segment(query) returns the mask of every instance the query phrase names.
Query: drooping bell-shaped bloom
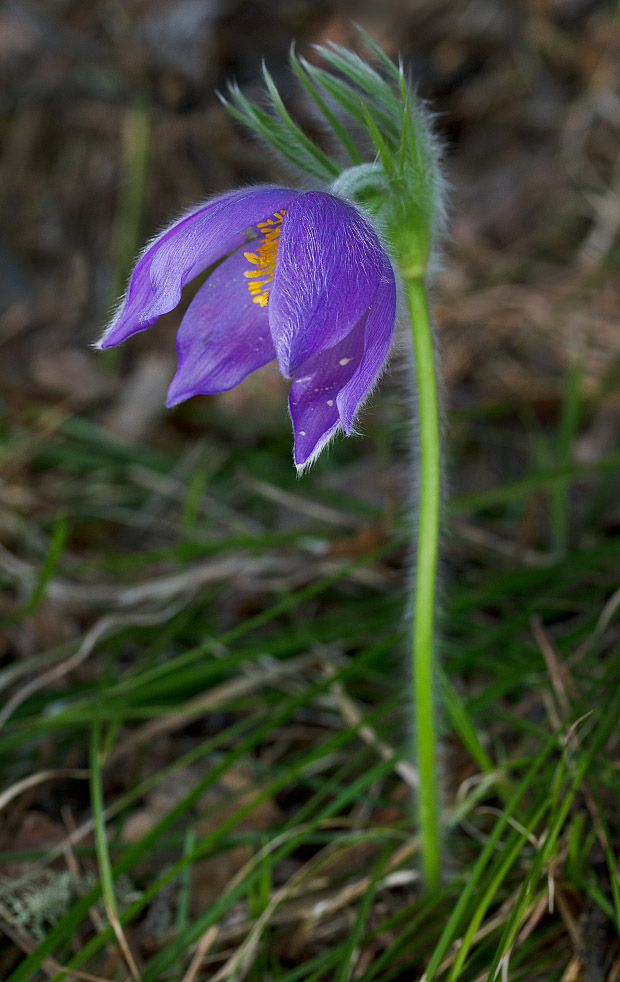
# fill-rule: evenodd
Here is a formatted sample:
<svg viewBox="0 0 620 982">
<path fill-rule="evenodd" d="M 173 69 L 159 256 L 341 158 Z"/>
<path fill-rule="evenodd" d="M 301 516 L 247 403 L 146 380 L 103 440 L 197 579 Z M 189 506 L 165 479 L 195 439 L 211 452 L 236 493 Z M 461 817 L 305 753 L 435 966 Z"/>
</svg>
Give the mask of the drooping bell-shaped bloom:
<svg viewBox="0 0 620 982">
<path fill-rule="evenodd" d="M 276 357 L 282 374 L 291 380 L 289 404 L 294 433 L 294 460 L 299 469 L 310 463 L 339 428 L 350 435 L 356 414 L 384 367 L 392 339 L 396 316 L 396 288 L 393 267 L 371 223 L 359 209 L 342 198 L 323 191 L 301 191 L 275 186 L 258 186 L 212 198 L 182 216 L 147 246 L 137 263 L 118 313 L 99 341 L 99 347 L 108 348 L 151 326 L 159 317 L 178 306 L 183 285 L 219 261 L 189 305 L 177 334 L 178 370 L 170 386 L 167 402 L 170 407 L 196 394 L 220 392 L 232 388 L 252 372 Z"/>
</svg>

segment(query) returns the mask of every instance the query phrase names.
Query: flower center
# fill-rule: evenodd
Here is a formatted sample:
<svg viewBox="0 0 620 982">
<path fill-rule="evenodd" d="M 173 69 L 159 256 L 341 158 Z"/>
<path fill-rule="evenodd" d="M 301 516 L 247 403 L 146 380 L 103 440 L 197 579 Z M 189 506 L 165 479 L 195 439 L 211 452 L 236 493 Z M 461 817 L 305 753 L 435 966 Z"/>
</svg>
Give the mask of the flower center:
<svg viewBox="0 0 620 982">
<path fill-rule="evenodd" d="M 258 224 L 258 228 L 263 236 L 259 241 L 257 253 L 245 252 L 244 256 L 257 269 L 245 271 L 243 275 L 251 281 L 247 284 L 254 302 L 262 306 L 267 305 L 270 292 L 270 284 L 273 280 L 279 239 L 283 219 L 286 211 L 282 210 L 274 213 L 272 218 Z"/>
</svg>

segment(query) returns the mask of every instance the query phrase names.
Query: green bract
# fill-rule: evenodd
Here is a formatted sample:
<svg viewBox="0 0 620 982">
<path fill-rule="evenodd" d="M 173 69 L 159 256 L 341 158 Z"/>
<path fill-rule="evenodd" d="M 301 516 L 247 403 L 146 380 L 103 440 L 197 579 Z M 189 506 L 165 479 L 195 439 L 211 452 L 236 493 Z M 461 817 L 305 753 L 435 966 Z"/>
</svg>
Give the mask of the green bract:
<svg viewBox="0 0 620 982">
<path fill-rule="evenodd" d="M 290 60 L 293 70 L 342 146 L 352 165 L 345 167 L 311 140 L 290 116 L 267 68 L 262 69 L 270 104 L 268 110 L 259 108 L 245 97 L 237 85 L 229 86 L 229 98 L 222 100 L 232 114 L 266 141 L 301 171 L 329 185 L 339 194 L 356 201 L 377 218 L 402 278 L 410 281 L 424 278 L 436 230 L 443 220 L 442 187 L 438 163 L 439 155 L 427 116 L 407 81 L 402 64 L 395 65 L 359 27 L 359 34 L 379 61 L 381 71 L 377 71 L 354 53 L 333 43 L 317 47 L 317 51 L 329 66 L 329 70 L 311 64 L 291 50 Z M 369 148 L 375 159 L 366 163 Z"/>
</svg>

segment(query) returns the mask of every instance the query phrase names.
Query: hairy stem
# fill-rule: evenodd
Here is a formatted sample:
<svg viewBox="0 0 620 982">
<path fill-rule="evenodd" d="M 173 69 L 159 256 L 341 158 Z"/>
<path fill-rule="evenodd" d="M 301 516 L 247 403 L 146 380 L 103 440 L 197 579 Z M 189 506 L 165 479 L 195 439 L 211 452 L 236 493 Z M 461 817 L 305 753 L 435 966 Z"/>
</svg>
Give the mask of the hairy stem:
<svg viewBox="0 0 620 982">
<path fill-rule="evenodd" d="M 415 278 L 405 282 L 413 341 L 417 387 L 419 431 L 419 503 L 412 643 L 412 662 L 414 689 L 415 734 L 419 777 L 419 818 L 422 870 L 426 887 L 430 890 L 439 886 L 441 871 L 441 853 L 436 748 L 436 730 L 433 669 L 440 504 L 440 431 L 434 353 L 423 279 Z"/>
</svg>

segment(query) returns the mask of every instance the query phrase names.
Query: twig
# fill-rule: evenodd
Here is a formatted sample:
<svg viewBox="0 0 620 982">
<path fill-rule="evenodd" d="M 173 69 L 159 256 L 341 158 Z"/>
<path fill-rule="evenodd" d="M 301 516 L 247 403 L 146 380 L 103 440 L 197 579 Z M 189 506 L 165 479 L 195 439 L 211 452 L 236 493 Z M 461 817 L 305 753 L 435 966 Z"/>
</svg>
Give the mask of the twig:
<svg viewBox="0 0 620 982">
<path fill-rule="evenodd" d="M 89 775 L 88 770 L 82 769 L 59 769 L 55 770 L 47 770 L 34 773 L 16 782 L 0 794 L 0 812 L 15 798 L 27 790 L 46 781 L 63 778 L 88 779 Z"/>
<path fill-rule="evenodd" d="M 21 951 L 28 955 L 34 952 L 37 946 L 35 942 L 20 928 L 16 924 L 11 914 L 4 905 L 0 902 L 0 918 L 3 922 L 2 930 Z M 110 982 L 104 978 L 77 969 L 64 967 L 51 957 L 47 957 L 40 966 L 48 977 L 53 978 L 60 974 L 67 976 L 68 980 L 78 979 L 84 982 Z"/>
<path fill-rule="evenodd" d="M 167 621 L 186 606 L 188 599 L 184 599 L 156 613 L 127 615 L 108 615 L 99 619 L 87 633 L 77 651 L 68 659 L 27 683 L 9 699 L 0 714 L 0 729 L 4 725 L 16 709 L 28 698 L 45 687 L 58 681 L 85 661 L 93 651 L 97 643 L 103 638 L 129 626 L 149 626 Z"/>
<path fill-rule="evenodd" d="M 204 933 L 199 940 L 197 946 L 196 951 L 186 973 L 183 978 L 182 982 L 194 982 L 205 958 L 217 938 L 219 933 L 219 928 L 215 925 L 211 925 Z"/>
<path fill-rule="evenodd" d="M 361 724 L 362 716 L 352 699 L 347 695 L 341 683 L 336 681 L 330 687 L 337 701 L 344 721 L 351 726 L 359 727 L 358 731 L 359 735 L 367 744 L 375 749 L 384 760 L 395 760 L 396 752 L 388 743 L 380 739 L 373 727 L 368 724 Z M 406 784 L 413 789 L 417 789 L 419 781 L 418 773 L 411 763 L 402 760 L 395 762 L 394 769 Z M 324 663 L 325 672 L 330 676 L 334 675 L 334 668 L 327 659 Z"/>
</svg>

